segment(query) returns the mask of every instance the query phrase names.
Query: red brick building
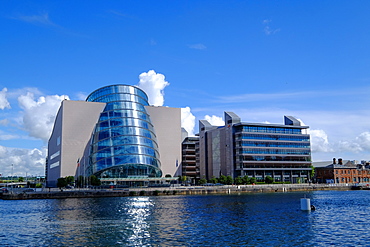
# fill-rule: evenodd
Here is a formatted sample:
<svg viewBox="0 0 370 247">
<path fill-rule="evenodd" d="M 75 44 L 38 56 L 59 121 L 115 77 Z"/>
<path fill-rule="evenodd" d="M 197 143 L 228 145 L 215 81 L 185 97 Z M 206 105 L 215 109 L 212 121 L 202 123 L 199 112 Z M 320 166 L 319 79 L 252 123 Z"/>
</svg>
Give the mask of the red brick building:
<svg viewBox="0 0 370 247">
<path fill-rule="evenodd" d="M 370 183 L 370 163 L 362 164 L 355 164 L 354 162 L 350 161 L 343 163 L 342 159 L 338 159 L 338 165 L 335 159 L 333 159 L 333 164 L 323 167 L 315 167 L 315 173 L 316 181 L 319 183 L 334 183 L 338 184 L 345 183 L 345 184 L 350 183 Z"/>
</svg>

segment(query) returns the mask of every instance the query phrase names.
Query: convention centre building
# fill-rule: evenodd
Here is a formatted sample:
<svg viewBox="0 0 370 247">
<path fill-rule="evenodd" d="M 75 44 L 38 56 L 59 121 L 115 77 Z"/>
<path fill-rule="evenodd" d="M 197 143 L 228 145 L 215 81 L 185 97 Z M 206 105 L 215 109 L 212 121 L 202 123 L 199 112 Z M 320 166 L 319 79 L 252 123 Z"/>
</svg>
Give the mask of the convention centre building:
<svg viewBox="0 0 370 247">
<path fill-rule="evenodd" d="M 179 108 L 149 106 L 147 94 L 138 87 L 127 85 L 111 85 L 96 90 L 89 95 L 85 101 L 79 101 L 63 100 L 59 109 L 52 133 L 48 143 L 48 154 L 46 168 L 47 187 L 55 187 L 58 178 L 69 176 L 81 176 L 86 177 L 94 175 L 106 182 L 118 184 L 161 182 L 164 176 L 172 178 L 178 174 L 181 161 L 181 144 L 184 133 L 181 127 L 181 109 Z"/>
</svg>

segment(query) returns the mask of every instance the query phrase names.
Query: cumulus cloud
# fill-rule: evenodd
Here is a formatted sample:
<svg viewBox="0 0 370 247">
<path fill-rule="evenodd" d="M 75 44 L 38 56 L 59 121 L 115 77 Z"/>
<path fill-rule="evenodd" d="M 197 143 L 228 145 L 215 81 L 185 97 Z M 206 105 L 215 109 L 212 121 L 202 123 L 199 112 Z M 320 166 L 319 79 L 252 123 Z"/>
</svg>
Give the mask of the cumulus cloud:
<svg viewBox="0 0 370 247">
<path fill-rule="evenodd" d="M 348 151 L 357 153 L 362 152 L 369 152 L 370 150 L 370 132 L 363 132 L 353 140 L 348 140 L 340 141 L 339 144 L 339 150 L 343 151 L 344 152 Z"/>
<path fill-rule="evenodd" d="M 0 109 L 3 110 L 6 108 L 11 109 L 10 104 L 7 99 L 7 90 L 8 92 L 7 88 L 3 88 L 1 92 L 0 90 Z"/>
<path fill-rule="evenodd" d="M 195 121 L 195 117 L 191 112 L 191 111 L 190 107 L 184 107 L 186 108 L 181 108 L 181 127 L 185 129 L 188 133 L 188 136 L 194 136 Z"/>
<path fill-rule="evenodd" d="M 211 116 L 207 115 L 203 118 L 206 120 L 212 125 L 215 126 L 224 126 L 225 124 L 225 123 L 222 118 L 223 117 L 219 117 L 214 115 Z"/>
<path fill-rule="evenodd" d="M 323 130 L 314 130 L 310 129 L 309 132 L 311 140 L 311 146 L 312 152 L 332 152 L 333 150 L 330 144 L 329 145 L 328 137 L 325 131 Z"/>
<path fill-rule="evenodd" d="M 163 106 L 164 102 L 164 88 L 169 85 L 170 85 L 166 80 L 165 82 L 165 77 L 163 74 L 157 73 L 153 70 L 149 70 L 146 74 L 146 72 L 140 74 L 139 77 L 139 82 L 138 87 L 145 91 L 148 96 L 150 105 L 159 106 Z"/>
<path fill-rule="evenodd" d="M 45 164 L 46 150 L 45 146 L 42 150 L 36 149 L 29 149 L 11 148 L 0 146 L 0 164 L 2 176 L 17 176 L 36 175 L 44 175 Z"/>
<path fill-rule="evenodd" d="M 65 99 L 69 99 L 69 97 L 64 95 L 60 96 L 56 95 L 46 96 L 39 97 L 36 101 L 33 93 L 28 92 L 26 95 L 22 95 L 18 97 L 18 102 L 20 106 L 23 110 L 23 115 L 22 120 L 23 128 L 28 132 L 30 136 L 40 139 L 46 142 L 50 136 L 56 115 L 61 103 Z"/>
</svg>

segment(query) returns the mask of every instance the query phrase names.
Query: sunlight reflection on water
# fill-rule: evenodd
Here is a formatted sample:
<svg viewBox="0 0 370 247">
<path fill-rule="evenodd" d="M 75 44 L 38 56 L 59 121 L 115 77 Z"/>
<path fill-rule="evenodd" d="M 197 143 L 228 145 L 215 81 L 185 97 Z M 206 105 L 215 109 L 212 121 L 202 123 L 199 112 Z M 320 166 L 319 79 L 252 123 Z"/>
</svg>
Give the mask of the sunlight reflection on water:
<svg viewBox="0 0 370 247">
<path fill-rule="evenodd" d="M 131 246 L 293 246 L 325 246 L 329 245 L 352 246 L 364 246 L 370 242 L 368 205 L 370 205 L 370 191 L 315 191 L 307 194 L 318 210 L 311 212 L 300 211 L 300 199 L 303 193 L 277 193 L 234 195 L 192 196 L 136 197 L 108 198 L 94 198 L 55 200 L 0 201 L 1 224 L 0 241 L 4 246 L 65 246 L 69 245 L 80 246 L 110 246 L 114 245 Z"/>
</svg>

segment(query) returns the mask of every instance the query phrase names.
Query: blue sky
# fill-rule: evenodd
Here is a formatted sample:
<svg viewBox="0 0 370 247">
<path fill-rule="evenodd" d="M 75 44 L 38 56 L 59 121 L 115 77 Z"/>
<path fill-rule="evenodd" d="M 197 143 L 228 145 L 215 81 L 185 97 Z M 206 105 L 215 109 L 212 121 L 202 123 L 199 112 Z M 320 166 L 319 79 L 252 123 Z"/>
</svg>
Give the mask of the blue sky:
<svg viewBox="0 0 370 247">
<path fill-rule="evenodd" d="M 353 160 L 370 160 L 370 34 L 370 1 L 147 1 L 4 1 L 0 2 L 0 135 L 0 173 L 8 176 L 11 172 L 11 163 L 15 175 L 43 175 L 47 141 L 56 112 L 62 99 L 82 100 L 96 88 L 117 83 L 137 85 L 141 75 L 154 84 L 162 80 L 165 106 L 187 108 L 189 115 L 195 117 L 195 133 L 197 133 L 197 120 L 208 119 L 215 124 L 220 123 L 224 111 L 234 111 L 245 122 L 283 123 L 283 115 L 293 115 L 311 128 L 313 161 L 330 160 L 334 157 Z"/>
</svg>

